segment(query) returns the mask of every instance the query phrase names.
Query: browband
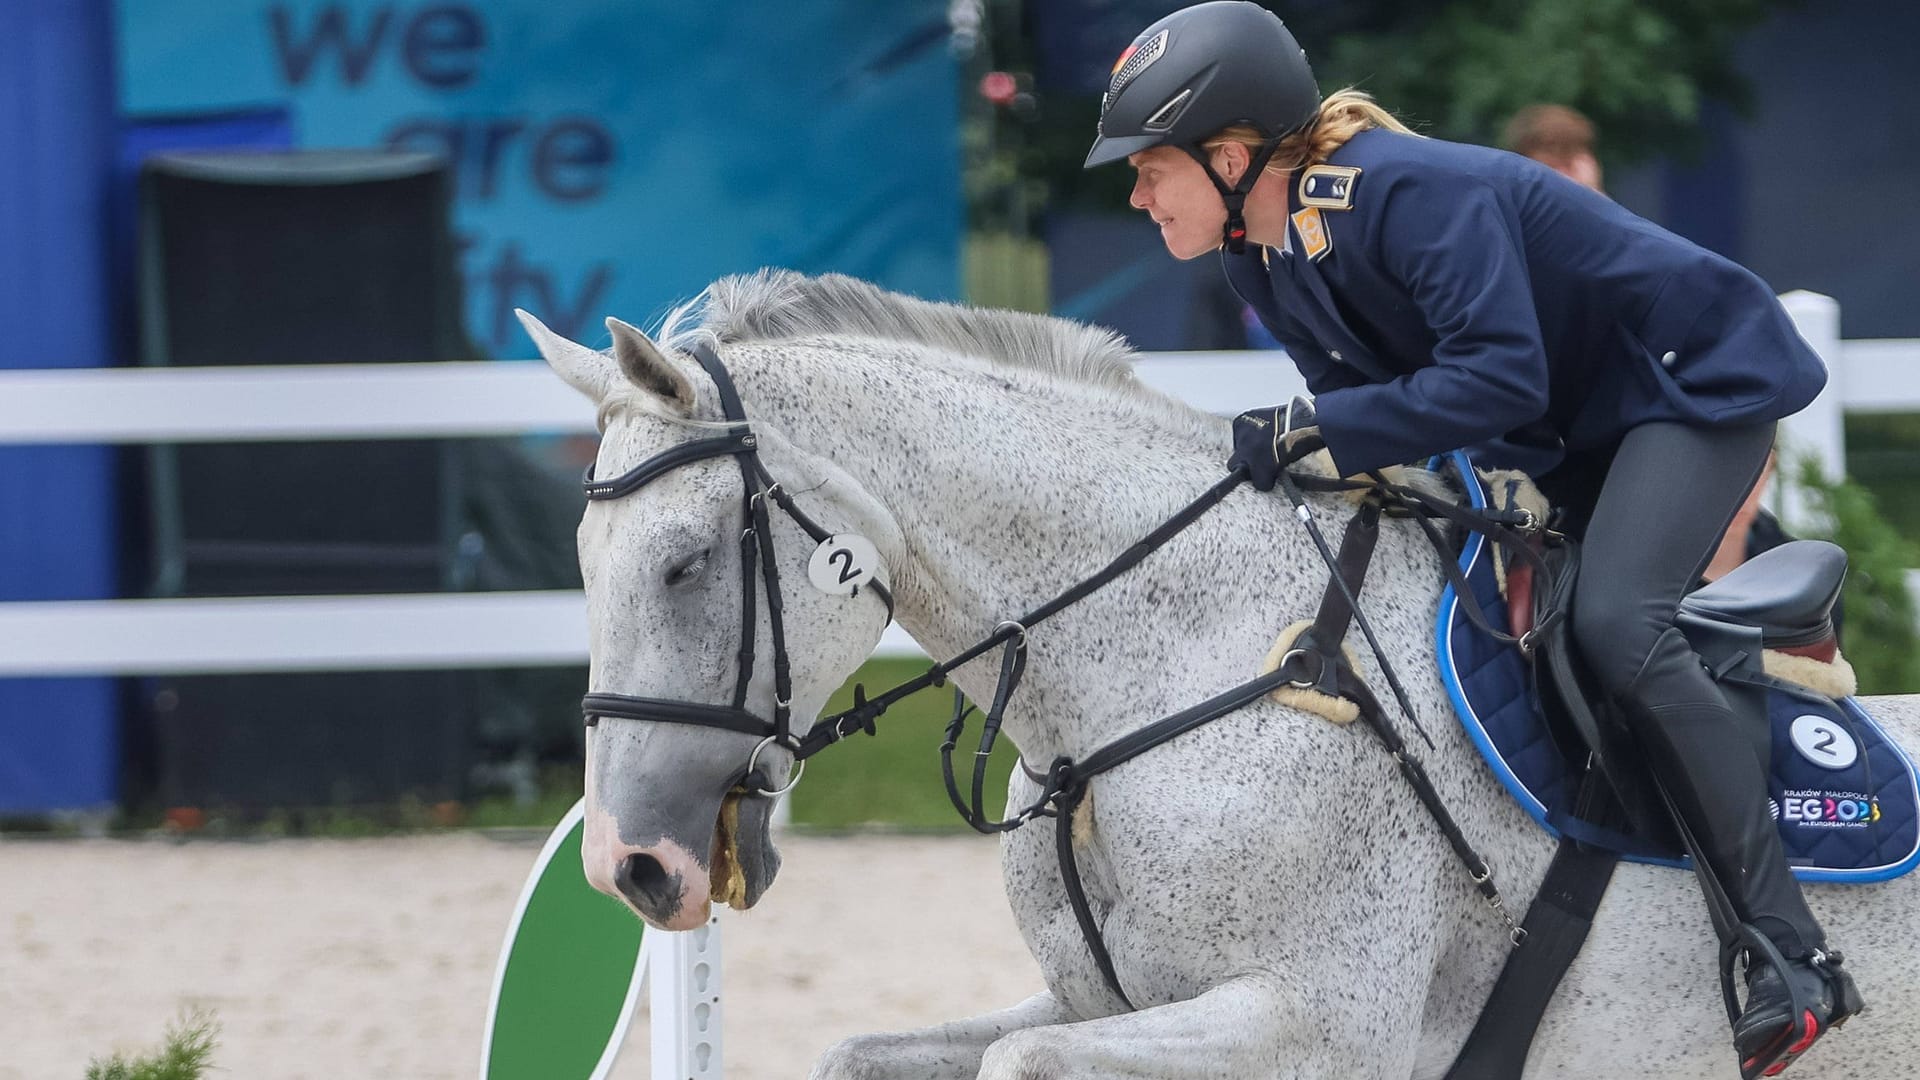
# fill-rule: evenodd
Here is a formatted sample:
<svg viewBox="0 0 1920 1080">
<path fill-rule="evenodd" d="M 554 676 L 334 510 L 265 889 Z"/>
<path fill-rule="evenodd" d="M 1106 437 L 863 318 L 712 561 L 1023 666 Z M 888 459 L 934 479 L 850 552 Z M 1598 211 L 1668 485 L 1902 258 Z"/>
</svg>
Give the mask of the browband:
<svg viewBox="0 0 1920 1080">
<path fill-rule="evenodd" d="M 591 462 L 585 471 L 583 484 L 587 500 L 598 501 L 617 499 L 633 493 L 660 476 L 672 470 L 703 459 L 754 451 L 758 441 L 751 430 L 742 428 L 726 435 L 703 439 L 675 446 L 655 455 L 618 477 L 604 481 L 595 480 Z"/>
</svg>

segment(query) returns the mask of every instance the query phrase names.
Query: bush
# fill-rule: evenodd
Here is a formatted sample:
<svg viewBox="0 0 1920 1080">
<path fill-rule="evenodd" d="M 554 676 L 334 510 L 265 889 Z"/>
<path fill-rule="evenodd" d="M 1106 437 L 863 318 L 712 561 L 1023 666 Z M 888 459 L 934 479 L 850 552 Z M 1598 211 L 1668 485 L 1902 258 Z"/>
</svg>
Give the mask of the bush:
<svg viewBox="0 0 1920 1080">
<path fill-rule="evenodd" d="M 1791 481 L 1803 495 L 1817 521 L 1795 523 L 1807 537 L 1832 541 L 1849 555 L 1849 572 L 1843 592 L 1846 613 L 1846 654 L 1858 674 L 1861 694 L 1890 694 L 1920 691 L 1920 655 L 1916 655 L 1915 605 L 1907 586 L 1907 570 L 1920 566 L 1920 548 L 1906 538 L 1884 517 L 1872 493 L 1851 479 L 1828 480 L 1812 456 L 1796 456 Z"/>
<path fill-rule="evenodd" d="M 211 1011 L 201 1006 L 193 1006 L 186 1010 L 181 1019 L 167 1026 L 164 1047 L 156 1054 L 129 1061 L 116 1054 L 104 1062 L 97 1059 L 89 1062 L 85 1080 L 202 1080 L 209 1068 L 218 1030 L 217 1019 Z"/>
</svg>

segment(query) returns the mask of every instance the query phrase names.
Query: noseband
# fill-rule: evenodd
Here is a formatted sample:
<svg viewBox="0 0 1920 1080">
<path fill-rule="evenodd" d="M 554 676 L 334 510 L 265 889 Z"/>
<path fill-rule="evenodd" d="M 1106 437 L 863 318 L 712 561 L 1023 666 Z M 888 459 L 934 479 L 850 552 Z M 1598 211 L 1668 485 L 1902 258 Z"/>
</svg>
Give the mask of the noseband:
<svg viewBox="0 0 1920 1080">
<path fill-rule="evenodd" d="M 608 501 L 631 495 L 659 477 L 694 462 L 729 455 L 737 460 L 743 482 L 742 581 L 742 622 L 737 679 L 730 706 L 610 693 L 590 693 L 583 698 L 584 723 L 591 728 L 603 717 L 714 727 L 760 737 L 740 778 L 751 795 L 781 795 L 798 782 L 802 769 L 796 753 L 796 771 L 786 786 L 771 790 L 756 771 L 760 754 L 770 745 L 795 753 L 801 746 L 791 731 L 791 684 L 778 570 L 767 502 L 772 501 L 817 543 L 825 543 L 833 536 L 801 511 L 778 482 L 773 480 L 758 456 L 758 444 L 729 374 L 711 346 L 697 342 L 690 351 L 716 385 L 728 432 L 666 449 L 612 480 L 595 480 L 591 464 L 583 481 L 588 501 Z M 770 723 L 744 708 L 753 673 L 757 635 L 756 598 L 761 581 L 765 586 L 773 652 L 775 703 Z M 876 578 L 865 583 L 884 604 L 890 621 L 894 604 L 888 588 Z"/>
</svg>

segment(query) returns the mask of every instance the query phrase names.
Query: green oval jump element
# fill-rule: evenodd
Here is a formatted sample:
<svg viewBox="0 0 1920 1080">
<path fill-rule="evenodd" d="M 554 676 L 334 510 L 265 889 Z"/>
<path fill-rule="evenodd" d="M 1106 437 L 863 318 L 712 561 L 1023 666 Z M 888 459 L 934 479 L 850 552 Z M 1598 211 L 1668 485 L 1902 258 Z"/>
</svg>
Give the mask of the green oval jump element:
<svg viewBox="0 0 1920 1080">
<path fill-rule="evenodd" d="M 483 1080 L 603 1080 L 609 1074 L 630 1023 L 645 975 L 642 922 L 616 901 L 592 889 L 582 871 L 583 799 L 565 815 L 547 840 L 522 892 L 503 944 L 489 1008 L 480 1074 Z"/>
</svg>

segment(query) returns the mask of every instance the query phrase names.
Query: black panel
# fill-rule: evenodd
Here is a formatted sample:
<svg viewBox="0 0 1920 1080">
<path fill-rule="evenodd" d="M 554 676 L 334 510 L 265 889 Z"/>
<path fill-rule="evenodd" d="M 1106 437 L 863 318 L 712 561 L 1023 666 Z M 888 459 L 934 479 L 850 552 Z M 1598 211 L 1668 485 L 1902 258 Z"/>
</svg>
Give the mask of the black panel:
<svg viewBox="0 0 1920 1080">
<path fill-rule="evenodd" d="M 149 158 L 141 176 L 139 316 L 142 364 L 183 366 L 425 362 L 473 358 L 462 331 L 459 281 L 449 221 L 450 176 L 441 161 L 421 154 L 349 152 L 168 154 Z M 460 480 L 453 445 L 427 439 L 159 446 L 146 451 L 150 535 L 135 573 L 156 597 L 427 592 L 453 588 Z M 472 672 L 362 672 L 165 678 L 142 683 L 138 723 L 147 725 L 155 793 L 166 805 L 216 807 L 316 806 L 457 798 L 464 793 L 476 677 Z"/>
<path fill-rule="evenodd" d="M 413 799 L 428 803 L 461 798 L 465 792 L 472 676 L 463 672 L 355 672 L 173 678 L 155 683 L 150 701 L 158 747 L 159 795 L 163 805 L 253 811 L 276 807 L 367 806 Z"/>
</svg>

